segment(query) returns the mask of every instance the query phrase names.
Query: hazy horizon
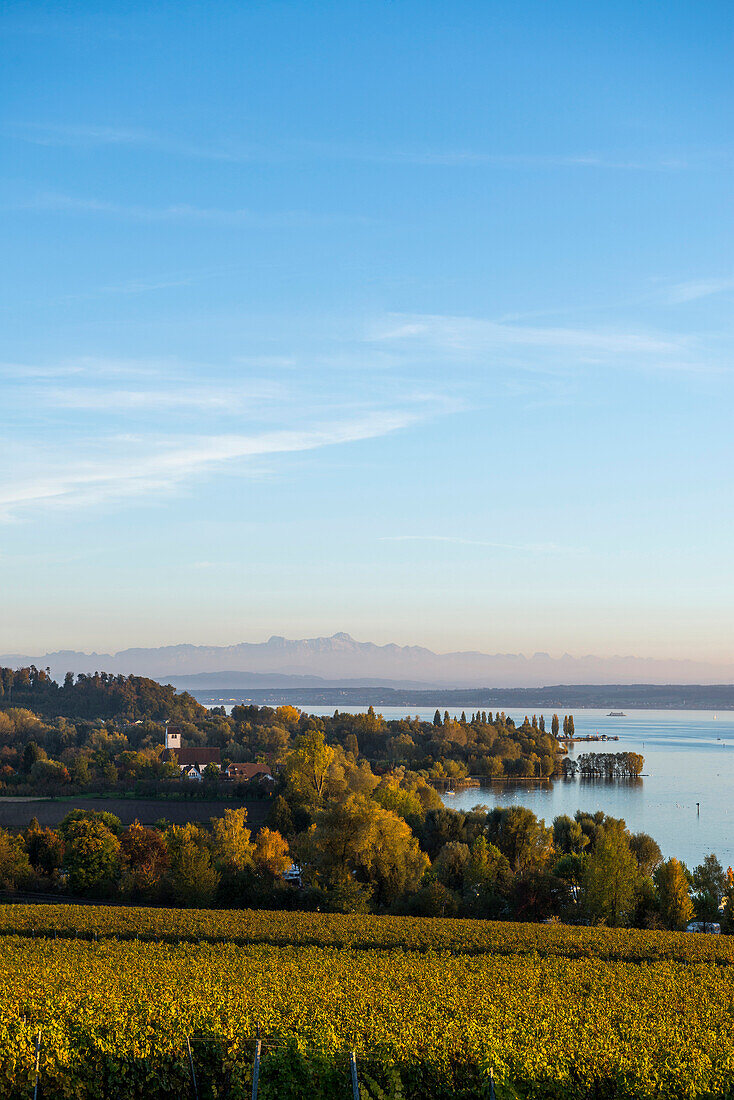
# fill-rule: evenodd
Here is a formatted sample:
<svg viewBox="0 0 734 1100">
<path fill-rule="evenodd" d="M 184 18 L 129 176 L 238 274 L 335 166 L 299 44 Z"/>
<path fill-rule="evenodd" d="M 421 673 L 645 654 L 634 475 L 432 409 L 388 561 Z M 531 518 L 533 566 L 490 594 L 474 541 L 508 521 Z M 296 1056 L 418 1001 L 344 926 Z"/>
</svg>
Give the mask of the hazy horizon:
<svg viewBox="0 0 734 1100">
<path fill-rule="evenodd" d="M 182 684 L 208 678 L 209 686 L 262 686 L 305 687 L 310 679 L 316 684 L 393 685 L 403 688 L 494 687 L 538 688 L 557 684 L 576 685 L 634 684 L 665 685 L 719 685 L 734 682 L 734 662 L 720 664 L 623 656 L 519 654 L 472 651 L 437 652 L 418 646 L 379 645 L 355 639 L 343 631 L 329 637 L 294 640 L 275 635 L 264 641 L 220 647 L 184 644 L 152 648 L 136 647 L 112 653 L 68 651 L 26 654 L 0 653 L 0 664 L 17 665 L 31 663 L 50 669 L 52 677 L 60 682 L 67 674 L 102 672 L 141 675 Z"/>
<path fill-rule="evenodd" d="M 724 3 L 667 5 L 501 4 L 235 4 L 86 5 L 51 1 L 40 8 L 10 0 L 0 14 L 3 43 L 0 206 L 5 247 L 0 362 L 3 426 L 0 444 L 0 652 L 99 651 L 194 642 L 210 645 L 348 633 L 379 644 L 422 645 L 436 652 L 615 654 L 727 664 L 734 649 L 733 512 L 727 485 L 734 462 L 732 356 L 734 285 L 731 197 L 734 8 Z"/>
</svg>

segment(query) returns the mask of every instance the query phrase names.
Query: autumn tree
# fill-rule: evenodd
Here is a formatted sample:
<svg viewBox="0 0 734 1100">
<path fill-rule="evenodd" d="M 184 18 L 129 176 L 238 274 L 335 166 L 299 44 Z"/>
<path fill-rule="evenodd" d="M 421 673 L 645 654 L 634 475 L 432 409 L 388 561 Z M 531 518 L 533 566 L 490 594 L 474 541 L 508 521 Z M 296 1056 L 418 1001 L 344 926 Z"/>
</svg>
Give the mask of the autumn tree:
<svg viewBox="0 0 734 1100">
<path fill-rule="evenodd" d="M 470 850 L 467 844 L 455 841 L 451 841 L 442 847 L 431 868 L 438 880 L 449 889 L 458 892 L 463 889 L 465 873 L 470 860 Z"/>
<path fill-rule="evenodd" d="M 517 806 L 505 808 L 495 808 L 487 816 L 487 839 L 498 847 L 506 857 L 513 872 L 521 874 L 530 871 L 536 871 L 546 866 L 553 854 L 553 831 L 528 808 Z"/>
<path fill-rule="evenodd" d="M 559 815 L 553 820 L 553 835 L 556 848 L 565 853 L 572 854 L 579 854 L 589 845 L 589 838 L 584 832 L 580 823 L 566 815 Z"/>
<path fill-rule="evenodd" d="M 136 821 L 123 832 L 120 839 L 121 875 L 121 888 L 123 893 L 129 896 L 139 896 L 150 899 L 156 896 L 169 864 L 168 850 L 163 834 L 157 829 L 147 828 Z"/>
<path fill-rule="evenodd" d="M 83 818 L 70 821 L 65 832 L 65 843 L 64 866 L 67 872 L 69 888 L 72 894 L 105 896 L 111 893 L 117 881 L 120 863 L 120 843 L 114 832 L 99 818 Z"/>
<path fill-rule="evenodd" d="M 650 835 L 640 831 L 630 838 L 630 847 L 637 861 L 641 874 L 650 877 L 663 861 L 662 851 L 657 843 Z"/>
<path fill-rule="evenodd" d="M 734 934 L 734 869 L 729 865 L 726 875 L 726 884 L 722 900 L 723 910 L 721 917 L 721 923 L 722 931 L 728 934 Z"/>
<path fill-rule="evenodd" d="M 575 913 L 579 906 L 579 895 L 587 873 L 589 858 L 587 854 L 576 852 L 566 852 L 554 865 L 552 869 L 553 875 L 567 885 L 567 891 L 565 903 L 571 911 Z"/>
<path fill-rule="evenodd" d="M 597 922 L 617 926 L 627 924 L 634 909 L 639 880 L 639 872 L 636 860 L 630 848 L 629 840 L 623 822 L 609 819 L 608 824 L 600 828 L 593 851 L 590 856 L 584 879 L 584 905 L 591 918 Z"/>
<path fill-rule="evenodd" d="M 173 898 L 178 904 L 195 907 L 211 905 L 215 897 L 220 880 L 219 872 L 213 867 L 205 836 L 197 826 L 189 823 L 184 826 L 172 826 L 166 837 L 170 865 L 166 881 Z"/>
<path fill-rule="evenodd" d="M 373 893 L 376 903 L 388 904 L 400 894 L 415 888 L 429 864 L 407 824 L 397 816 L 363 795 L 350 794 L 345 801 L 328 803 L 309 830 L 298 839 L 297 854 L 308 880 L 327 889 L 342 886 L 355 877 L 368 894 Z"/>
<path fill-rule="evenodd" d="M 696 914 L 699 919 L 706 922 L 718 922 L 720 918 L 719 907 L 727 886 L 727 877 L 720 862 L 714 854 L 710 854 L 705 857 L 704 862 L 693 869 L 692 876 Z"/>
<path fill-rule="evenodd" d="M 488 843 L 484 835 L 478 835 L 470 847 L 469 858 L 464 868 L 463 881 L 463 907 L 466 914 L 478 917 L 497 918 L 503 916 L 507 906 L 507 894 L 512 878 L 512 873 L 507 859 L 496 846 Z"/>
<path fill-rule="evenodd" d="M 290 836 L 294 829 L 292 813 L 287 801 L 282 795 L 278 795 L 274 801 L 268 817 L 268 822 L 271 827 L 285 836 Z"/>
<path fill-rule="evenodd" d="M 27 885 L 33 877 L 33 871 L 31 867 L 22 837 L 11 834 L 4 829 L 0 829 L 0 888 L 4 890 L 13 890 L 22 885 Z"/>
<path fill-rule="evenodd" d="M 345 750 L 349 753 L 351 753 L 356 760 L 359 756 L 359 745 L 357 737 L 354 733 L 349 733 L 346 738 L 344 744 Z"/>
<path fill-rule="evenodd" d="M 211 849 L 213 862 L 218 871 L 228 874 L 239 873 L 252 866 L 254 847 L 250 840 L 251 832 L 245 825 L 247 814 L 245 807 L 234 809 L 226 809 L 221 817 L 211 819 L 212 836 Z"/>
<path fill-rule="evenodd" d="M 660 865 L 655 872 L 654 879 L 657 888 L 660 917 L 666 928 L 677 930 L 684 930 L 693 915 L 694 910 L 689 891 L 689 884 L 683 866 L 674 856 Z"/>
<path fill-rule="evenodd" d="M 465 815 L 460 812 L 450 810 L 443 806 L 427 811 L 424 821 L 415 825 L 422 849 L 427 852 L 431 859 L 435 859 L 438 853 L 445 843 L 453 840 L 465 841 Z"/>
<path fill-rule="evenodd" d="M 484 835 L 479 834 L 471 845 L 469 858 L 464 871 L 464 888 L 487 888 L 507 885 L 511 877 L 511 871 L 508 860 L 496 846 L 488 843 Z"/>
<path fill-rule="evenodd" d="M 293 749 L 285 759 L 285 773 L 289 790 L 295 798 L 312 807 L 320 807 L 326 798 L 331 784 L 341 776 L 334 775 L 335 749 L 325 743 L 323 730 L 309 729 L 296 738 Z"/>
<path fill-rule="evenodd" d="M 26 835 L 26 848 L 32 867 L 38 872 L 49 877 L 62 866 L 64 854 L 64 842 L 61 836 L 55 831 L 47 828 L 41 830 L 36 824 L 36 828 L 30 828 Z"/>
<path fill-rule="evenodd" d="M 254 853 L 254 861 L 257 869 L 274 878 L 279 878 L 288 870 L 292 863 L 287 840 L 278 832 L 264 827 L 257 834 Z"/>
<path fill-rule="evenodd" d="M 297 728 L 301 717 L 301 713 L 299 709 L 290 705 L 283 705 L 276 708 L 275 714 L 277 724 L 289 729 L 293 729 Z"/>
</svg>

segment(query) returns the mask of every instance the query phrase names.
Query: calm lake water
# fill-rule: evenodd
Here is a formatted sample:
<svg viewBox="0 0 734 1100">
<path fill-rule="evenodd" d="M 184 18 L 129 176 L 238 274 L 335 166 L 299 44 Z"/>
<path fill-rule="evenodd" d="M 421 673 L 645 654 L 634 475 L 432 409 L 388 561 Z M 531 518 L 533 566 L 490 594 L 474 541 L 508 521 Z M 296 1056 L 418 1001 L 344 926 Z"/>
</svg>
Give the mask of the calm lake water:
<svg viewBox="0 0 734 1100">
<path fill-rule="evenodd" d="M 645 757 L 644 779 L 631 784 L 559 779 L 547 785 L 495 784 L 460 792 L 444 799 L 446 805 L 456 809 L 469 809 L 478 804 L 493 806 L 521 805 L 529 807 L 549 824 L 557 814 L 573 814 L 579 809 L 605 812 L 624 819 L 631 831 L 645 831 L 656 839 L 666 855 L 676 855 L 693 868 L 708 852 L 715 852 L 725 868 L 734 862 L 734 714 L 690 711 L 628 711 L 625 718 L 611 718 L 604 711 L 582 710 L 574 712 L 576 735 L 599 733 L 619 736 L 619 742 L 576 745 L 571 756 L 587 751 L 636 751 Z M 387 720 L 406 716 L 405 708 L 376 708 Z M 432 720 L 435 707 L 415 711 L 422 720 Z M 304 707 L 311 713 L 333 714 L 333 708 Z M 518 723 L 522 722 L 525 711 L 505 710 Z M 356 714 L 366 707 L 339 707 Z"/>
</svg>

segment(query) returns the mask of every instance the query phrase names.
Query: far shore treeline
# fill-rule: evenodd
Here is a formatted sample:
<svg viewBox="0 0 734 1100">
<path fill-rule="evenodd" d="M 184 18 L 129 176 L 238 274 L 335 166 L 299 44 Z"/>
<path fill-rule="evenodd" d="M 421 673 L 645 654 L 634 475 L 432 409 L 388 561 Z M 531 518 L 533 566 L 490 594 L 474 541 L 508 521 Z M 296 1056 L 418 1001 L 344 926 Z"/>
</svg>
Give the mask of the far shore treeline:
<svg viewBox="0 0 734 1100">
<path fill-rule="evenodd" d="M 682 928 L 695 916 L 733 931 L 734 874 L 725 872 L 713 853 L 692 870 L 674 858 L 664 860 L 656 840 L 601 812 L 557 817 L 550 826 L 521 806 L 458 812 L 443 807 L 435 785 L 468 777 L 554 777 L 570 772 L 562 737 L 574 737 L 573 717 L 530 715 L 518 726 L 502 712 L 480 711 L 454 718 L 437 710 L 431 723 L 408 717 L 388 722 L 373 711 L 319 718 L 292 707 L 236 706 L 228 716 L 222 708 L 208 710 L 189 697 L 140 677 L 69 676 L 61 687 L 34 668 L 0 671 L 0 789 L 3 793 L 84 796 L 112 792 L 160 799 L 161 819 L 151 828 L 136 822 L 125 829 L 115 814 L 72 808 L 57 828 L 42 828 L 35 819 L 20 833 L 0 831 L 0 888 L 7 891 L 131 902 L 479 917 Z M 209 764 L 198 782 L 183 778 L 176 760 L 164 754 L 164 721 L 174 718 L 185 747 L 217 747 L 223 762 L 266 762 L 272 781 L 229 782 L 217 765 Z M 166 798 L 173 794 L 225 799 L 222 813 L 207 824 L 174 825 L 165 820 Z M 616 778 L 640 775 L 644 759 L 632 753 L 583 753 L 578 760 L 584 774 Z M 242 801 L 256 797 L 268 823 L 253 834 Z M 237 797 L 241 804 L 226 808 L 227 796 Z"/>
</svg>

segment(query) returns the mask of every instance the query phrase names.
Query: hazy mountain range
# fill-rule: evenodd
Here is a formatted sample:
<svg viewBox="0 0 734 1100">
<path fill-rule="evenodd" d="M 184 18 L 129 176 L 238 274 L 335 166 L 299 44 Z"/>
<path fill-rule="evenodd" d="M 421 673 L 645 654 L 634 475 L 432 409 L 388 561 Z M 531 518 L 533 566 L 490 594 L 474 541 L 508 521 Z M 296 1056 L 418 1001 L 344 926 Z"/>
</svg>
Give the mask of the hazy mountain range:
<svg viewBox="0 0 734 1100">
<path fill-rule="evenodd" d="M 276 635 L 263 643 L 242 643 L 231 646 L 201 646 L 186 644 L 153 648 L 133 648 L 110 654 L 64 651 L 42 654 L 0 654 L 0 665 L 18 667 L 32 663 L 47 668 L 57 680 L 68 671 L 76 673 L 100 671 L 143 675 L 181 686 L 223 688 L 325 686 L 331 684 L 354 687 L 378 684 L 407 688 L 454 687 L 537 687 L 552 684 L 706 684 L 734 682 L 734 665 L 685 660 L 667 660 L 622 656 L 551 657 L 547 654 L 486 654 L 474 651 L 439 653 L 417 646 L 381 645 L 359 642 L 344 632 L 328 637 L 293 641 Z"/>
</svg>

